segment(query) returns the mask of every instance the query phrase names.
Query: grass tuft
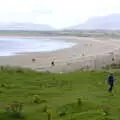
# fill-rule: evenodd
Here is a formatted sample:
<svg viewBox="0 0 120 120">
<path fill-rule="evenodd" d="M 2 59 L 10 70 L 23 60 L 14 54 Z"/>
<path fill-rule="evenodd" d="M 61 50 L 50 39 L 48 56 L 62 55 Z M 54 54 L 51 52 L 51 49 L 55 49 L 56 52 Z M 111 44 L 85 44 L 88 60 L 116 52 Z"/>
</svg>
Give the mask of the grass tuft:
<svg viewBox="0 0 120 120">
<path fill-rule="evenodd" d="M 119 83 L 120 76 L 120 72 L 114 72 L 115 77 L 117 79 L 113 89 L 113 95 L 110 95 L 107 90 L 108 86 L 106 81 L 109 74 L 107 70 L 102 71 L 80 72 L 75 72 L 58 74 L 37 72 L 27 69 L 15 68 L 11 68 L 8 66 L 5 67 L 1 66 L 0 69 L 0 120 L 16 120 L 20 119 L 31 120 L 103 120 L 109 119 L 114 120 L 119 120 L 120 116 L 119 112 L 120 112 L 119 105 L 120 107 L 120 81 Z M 49 109 L 56 112 L 48 113 Z M 5 108 L 1 106 L 7 105 Z M 83 96 L 81 97 L 78 96 Z"/>
</svg>

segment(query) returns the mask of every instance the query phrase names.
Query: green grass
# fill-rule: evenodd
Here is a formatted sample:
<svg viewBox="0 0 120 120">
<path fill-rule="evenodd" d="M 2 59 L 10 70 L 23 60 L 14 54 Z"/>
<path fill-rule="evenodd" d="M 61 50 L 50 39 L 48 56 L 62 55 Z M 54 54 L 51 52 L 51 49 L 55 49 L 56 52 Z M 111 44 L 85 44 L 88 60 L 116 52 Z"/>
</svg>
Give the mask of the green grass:
<svg viewBox="0 0 120 120">
<path fill-rule="evenodd" d="M 115 73 L 116 78 L 117 76 L 117 81 L 114 88 L 113 95 L 107 92 L 108 87 L 105 81 L 107 78 L 108 73 L 104 72 L 77 72 L 61 74 L 42 73 L 19 69 L 19 70 L 8 68 L 10 69 L 4 69 L 0 70 L 0 120 L 16 120 L 20 119 L 31 120 L 83 120 L 120 120 L 120 84 L 119 80 L 120 78 L 120 73 Z M 8 111 L 8 113 L 5 108 L 5 107 L 15 101 L 19 101 L 17 102 L 23 103 L 23 110 L 21 114 L 25 117 L 19 118 L 14 117 L 16 116 L 12 116 L 12 112 Z M 79 99 L 81 103 L 79 105 L 78 102 L 78 98 L 81 98 Z M 51 116 L 52 118 L 48 118 L 48 116 Z"/>
</svg>

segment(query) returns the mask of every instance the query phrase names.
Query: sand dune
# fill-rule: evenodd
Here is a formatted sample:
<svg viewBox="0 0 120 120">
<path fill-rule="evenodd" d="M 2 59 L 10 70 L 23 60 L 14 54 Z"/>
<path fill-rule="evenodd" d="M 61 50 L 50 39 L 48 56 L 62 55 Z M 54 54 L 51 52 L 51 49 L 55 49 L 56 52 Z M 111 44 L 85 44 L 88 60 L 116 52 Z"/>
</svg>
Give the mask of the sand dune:
<svg viewBox="0 0 120 120">
<path fill-rule="evenodd" d="M 76 45 L 71 48 L 60 50 L 53 52 L 47 52 L 43 53 L 39 52 L 31 53 L 24 53 L 24 55 L 11 56 L 7 57 L 0 57 L 0 65 L 21 66 L 19 67 L 22 67 L 31 68 L 38 71 L 42 71 L 59 72 L 66 72 L 80 70 L 88 70 L 101 69 L 101 67 L 105 66 L 114 62 L 118 62 L 119 62 L 120 58 L 120 54 L 119 56 L 120 50 L 120 42 L 119 40 L 111 39 L 107 40 L 103 39 L 78 37 L 48 37 L 50 38 L 57 39 L 64 39 L 67 41 L 69 41 L 77 43 L 77 45 Z M 53 61 L 55 62 L 55 66 L 51 66 L 51 61 Z M 33 62 L 32 59 L 32 58 L 34 58 L 37 60 Z M 116 60 L 114 61 L 112 60 L 113 57 Z"/>
</svg>

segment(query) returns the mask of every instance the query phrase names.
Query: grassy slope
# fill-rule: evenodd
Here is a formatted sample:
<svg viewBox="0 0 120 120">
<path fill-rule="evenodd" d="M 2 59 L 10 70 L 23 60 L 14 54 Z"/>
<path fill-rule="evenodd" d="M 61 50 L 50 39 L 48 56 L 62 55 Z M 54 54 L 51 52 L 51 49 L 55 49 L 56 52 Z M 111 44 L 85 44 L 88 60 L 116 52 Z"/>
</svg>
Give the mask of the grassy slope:
<svg viewBox="0 0 120 120">
<path fill-rule="evenodd" d="M 26 117 L 25 119 L 28 120 L 47 120 L 47 114 L 41 111 L 45 104 L 47 104 L 49 109 L 52 110 L 52 114 L 53 120 L 68 120 L 72 114 L 74 120 L 102 120 L 102 114 L 98 112 L 104 109 L 109 109 L 109 116 L 110 118 L 114 118 L 114 120 L 120 120 L 120 113 L 119 115 L 120 109 L 120 90 L 119 88 L 120 84 L 119 80 L 120 76 L 119 73 L 115 73 L 117 77 L 118 80 L 116 85 L 115 86 L 114 90 L 114 94 L 113 96 L 107 92 L 107 85 L 105 81 L 107 77 L 107 73 L 103 72 L 80 72 L 65 74 L 51 74 L 47 73 L 27 72 L 17 72 L 13 70 L 8 71 L 4 70 L 6 71 L 0 71 L 0 84 L 6 86 L 1 86 L 0 89 L 0 106 L 5 106 L 13 101 L 19 101 L 24 103 L 24 113 Z M 0 110 L 0 120 L 13 120 L 13 118 L 7 117 L 7 113 L 5 113 L 3 107 L 1 107 Z M 47 100 L 47 103 L 37 104 L 33 103 L 33 96 L 35 95 L 39 95 L 40 99 Z M 58 113 L 62 112 L 66 107 L 67 115 L 63 117 L 58 116 Z M 82 100 L 82 105 L 79 107 L 75 104 L 77 100 L 77 98 L 81 98 Z"/>
</svg>

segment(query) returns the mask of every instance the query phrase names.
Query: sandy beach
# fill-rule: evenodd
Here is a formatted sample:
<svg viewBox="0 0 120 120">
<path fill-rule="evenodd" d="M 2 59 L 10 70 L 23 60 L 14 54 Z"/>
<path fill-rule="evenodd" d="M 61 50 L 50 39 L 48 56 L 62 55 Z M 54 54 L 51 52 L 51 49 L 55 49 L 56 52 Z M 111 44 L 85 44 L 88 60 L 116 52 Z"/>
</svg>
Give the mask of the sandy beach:
<svg viewBox="0 0 120 120">
<path fill-rule="evenodd" d="M 100 69 L 105 66 L 114 63 L 112 62 L 118 63 L 120 59 L 120 45 L 119 47 L 120 42 L 119 40 L 113 39 L 105 39 L 95 38 L 77 37 L 47 37 L 50 38 L 60 40 L 64 40 L 70 42 L 77 43 L 76 45 L 70 48 L 59 50 L 52 52 L 43 52 L 25 53 L 21 54 L 23 55 L 10 56 L 0 57 L 0 65 L 4 65 L 13 66 L 19 67 L 30 68 L 34 70 L 40 71 L 59 72 L 70 72 L 80 70 L 89 70 Z M 51 61 L 53 61 L 55 62 L 55 66 L 51 66 Z M 34 57 L 36 60 L 34 63 L 32 60 Z M 42 38 L 42 37 L 43 36 L 39 37 Z M 114 57 L 114 62 L 113 60 Z"/>
</svg>

